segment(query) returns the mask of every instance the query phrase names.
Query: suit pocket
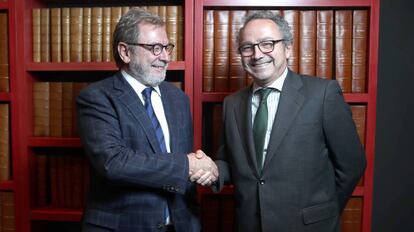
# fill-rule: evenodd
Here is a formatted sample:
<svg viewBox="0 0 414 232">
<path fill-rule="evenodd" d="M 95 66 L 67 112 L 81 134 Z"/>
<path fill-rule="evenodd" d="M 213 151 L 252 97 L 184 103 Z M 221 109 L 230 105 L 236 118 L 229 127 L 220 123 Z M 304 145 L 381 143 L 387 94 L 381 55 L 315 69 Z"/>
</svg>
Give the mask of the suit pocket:
<svg viewBox="0 0 414 232">
<path fill-rule="evenodd" d="M 316 205 L 302 209 L 302 213 L 303 219 L 304 224 L 310 224 L 318 222 L 338 215 L 339 213 L 338 205 L 336 201 L 331 201 L 329 202 L 328 202 Z"/>
<path fill-rule="evenodd" d="M 103 211 L 88 209 L 86 211 L 83 219 L 85 223 L 88 223 L 101 226 L 101 227 L 105 227 L 113 229 L 117 229 L 119 224 L 119 215 L 117 214 L 110 213 Z"/>
</svg>

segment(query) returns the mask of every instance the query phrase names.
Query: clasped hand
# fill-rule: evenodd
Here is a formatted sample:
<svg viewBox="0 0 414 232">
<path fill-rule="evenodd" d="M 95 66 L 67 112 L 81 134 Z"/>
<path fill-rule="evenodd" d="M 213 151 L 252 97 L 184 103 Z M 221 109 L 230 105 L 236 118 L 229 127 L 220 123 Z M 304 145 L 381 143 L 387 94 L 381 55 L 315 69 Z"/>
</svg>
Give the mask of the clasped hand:
<svg viewBox="0 0 414 232">
<path fill-rule="evenodd" d="M 201 150 L 197 150 L 196 153 L 191 153 L 186 156 L 188 156 L 189 164 L 189 177 L 192 182 L 196 182 L 195 181 L 199 184 L 203 186 L 209 186 L 216 181 L 217 181 L 219 175 L 217 166 L 216 165 L 212 159 L 208 156 Z"/>
</svg>

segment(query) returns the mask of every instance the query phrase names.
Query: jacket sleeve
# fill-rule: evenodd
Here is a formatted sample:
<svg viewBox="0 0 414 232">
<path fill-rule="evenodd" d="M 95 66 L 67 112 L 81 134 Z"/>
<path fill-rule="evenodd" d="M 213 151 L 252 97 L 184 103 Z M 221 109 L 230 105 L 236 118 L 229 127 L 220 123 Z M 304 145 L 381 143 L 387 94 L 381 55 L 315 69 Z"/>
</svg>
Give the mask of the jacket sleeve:
<svg viewBox="0 0 414 232">
<path fill-rule="evenodd" d="M 121 123 L 136 123 L 121 121 L 119 113 L 114 105 L 122 103 L 116 102 L 109 94 L 95 86 L 91 87 L 81 92 L 77 99 L 78 119 L 78 124 L 81 140 L 94 171 L 109 184 L 139 188 L 151 188 L 164 191 L 184 194 L 188 183 L 188 161 L 186 155 L 170 155 L 154 154 L 148 147 L 148 141 L 144 138 L 125 138 L 127 133 L 121 130 Z M 134 139 L 141 145 L 142 149 L 133 149 L 127 146 L 126 139 Z"/>
<path fill-rule="evenodd" d="M 327 86 L 324 102 L 323 125 L 325 137 L 330 153 L 330 158 L 335 170 L 335 178 L 337 197 L 341 211 L 343 210 L 356 185 L 363 174 L 366 166 L 366 161 L 364 149 L 359 139 L 349 106 L 344 100 L 341 89 L 340 88 L 336 81 L 330 81 Z"/>
</svg>

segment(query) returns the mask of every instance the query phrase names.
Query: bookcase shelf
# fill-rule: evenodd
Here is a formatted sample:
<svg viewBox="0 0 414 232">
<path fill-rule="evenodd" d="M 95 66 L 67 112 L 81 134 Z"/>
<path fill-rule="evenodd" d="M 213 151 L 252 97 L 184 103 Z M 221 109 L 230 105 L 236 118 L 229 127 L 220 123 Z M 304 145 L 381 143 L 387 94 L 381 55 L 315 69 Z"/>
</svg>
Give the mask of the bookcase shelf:
<svg viewBox="0 0 414 232">
<path fill-rule="evenodd" d="M 32 137 L 30 138 L 29 139 L 29 143 L 28 143 L 30 147 L 59 147 L 66 148 L 64 147 L 73 148 L 81 148 L 82 146 L 81 142 L 79 138 L 71 138 L 51 137 Z"/>
<path fill-rule="evenodd" d="M 35 209 L 31 211 L 31 220 L 55 221 L 78 222 L 81 220 L 83 210 L 75 210 L 59 208 L 38 208 L 40 209 Z"/>
<path fill-rule="evenodd" d="M 1 182 L 0 183 L 0 190 L 2 191 L 6 190 L 7 191 L 13 191 L 14 189 L 14 181 L 3 181 Z"/>
<path fill-rule="evenodd" d="M 378 44 L 379 0 L 339 0 L 335 1 L 329 0 L 282 0 L 278 1 L 272 0 L 257 1 L 253 0 L 195 0 L 194 13 L 194 97 L 194 128 L 195 146 L 208 150 L 214 154 L 217 144 L 212 140 L 217 139 L 217 131 L 221 124 L 221 112 L 220 103 L 232 92 L 212 92 L 218 86 L 210 86 L 211 78 L 214 78 L 214 72 L 204 72 L 204 66 L 209 67 L 205 70 L 213 69 L 216 61 L 211 47 L 205 48 L 203 43 L 211 44 L 212 31 L 205 32 L 205 26 L 214 25 L 213 21 L 204 22 L 205 17 L 210 20 L 211 15 L 204 15 L 204 11 L 221 11 L 244 10 L 298 10 L 330 10 L 334 12 L 340 10 L 350 11 L 357 10 L 365 10 L 368 14 L 366 43 L 365 82 L 365 88 L 362 87 L 362 94 L 350 91 L 343 94 L 345 101 L 351 106 L 351 110 L 363 109 L 365 121 L 355 126 L 364 128 L 361 134 L 365 136 L 364 143 L 367 161 L 367 167 L 363 179 L 363 184 L 356 187 L 352 195 L 352 200 L 356 200 L 360 204 L 358 210 L 360 214 L 360 224 L 356 226 L 357 231 L 367 232 L 371 231 L 371 216 L 373 181 L 374 147 L 376 110 L 377 74 Z M 217 194 L 205 188 L 199 188 L 199 199 L 203 203 L 203 194 L 211 195 L 219 197 L 222 193 L 225 196 L 231 195 L 234 190 L 230 187 L 225 187 L 224 192 Z M 235 61 L 231 57 L 227 58 L 233 66 Z M 333 80 L 336 74 L 334 66 L 332 66 Z M 335 65 L 335 56 L 333 55 L 331 64 Z M 204 37 L 204 32 L 209 37 L 207 41 Z M 332 39 L 335 40 L 335 33 L 333 33 Z M 229 74 L 231 69 L 235 67 L 230 65 Z M 333 45 L 333 54 L 335 51 L 335 45 Z M 205 89 L 204 83 L 209 83 Z M 223 219 L 217 219 L 221 224 Z M 226 88 L 219 85 L 219 89 Z M 207 57 L 202 53 L 207 52 Z M 210 62 L 213 55 L 214 61 Z M 208 78 L 204 79 L 204 73 Z M 235 83 L 230 81 L 228 85 Z M 230 44 L 228 49 L 233 48 Z M 202 61 L 207 58 L 207 62 Z M 223 83 L 222 78 L 219 83 Z"/>
<path fill-rule="evenodd" d="M 0 2 L 0 11 L 7 11 L 9 17 L 10 93 L 0 93 L 0 102 L 7 102 L 11 107 L 10 113 L 12 133 L 13 181 L 5 181 L 0 183 L 0 190 L 14 191 L 16 202 L 16 232 L 37 232 L 30 227 L 33 221 L 77 222 L 81 221 L 82 211 L 69 209 L 47 207 L 43 208 L 34 208 L 36 166 L 37 150 L 44 151 L 69 148 L 75 150 L 82 147 L 80 139 L 75 137 L 66 138 L 56 137 L 33 137 L 33 97 L 31 96 L 33 83 L 43 81 L 83 81 L 84 77 L 92 76 L 93 80 L 118 70 L 114 62 L 46 63 L 38 63 L 32 62 L 32 9 L 40 7 L 84 7 L 126 5 L 134 5 L 134 1 L 99 0 L 88 2 L 77 0 L 73 1 L 65 0 L 9 0 Z M 345 93 L 344 97 L 347 102 L 353 105 L 363 105 L 367 107 L 366 114 L 366 133 L 365 145 L 368 163 L 363 186 L 357 186 L 352 195 L 363 199 L 362 232 L 371 232 L 372 177 L 373 173 L 375 126 L 378 33 L 379 15 L 379 0 L 273 0 L 177 0 L 172 3 L 184 6 L 184 61 L 175 61 L 170 63 L 168 70 L 177 72 L 170 72 L 183 82 L 184 90 L 190 99 L 194 121 L 194 142 L 197 149 L 203 147 L 203 128 L 211 125 L 203 125 L 206 115 L 203 107 L 220 104 L 230 92 L 203 92 L 202 60 L 203 52 L 203 9 L 232 10 L 267 9 L 271 7 L 275 9 L 342 9 L 349 10 L 362 8 L 369 10 L 369 41 L 367 47 L 367 73 L 368 79 L 366 93 Z M 200 197 L 204 194 L 218 196 L 223 195 L 229 199 L 233 193 L 233 186 L 226 186 L 220 194 L 213 193 L 207 188 L 198 187 Z M 160 0 L 155 2 L 145 1 L 141 5 L 171 5 L 170 1 Z"/>
<path fill-rule="evenodd" d="M 78 168 L 82 167 L 81 176 L 73 179 L 87 179 L 88 173 L 80 139 L 74 135 L 66 135 L 71 137 L 44 137 L 36 136 L 35 129 L 35 109 L 34 105 L 39 104 L 33 94 L 33 87 L 58 85 L 62 82 L 62 95 L 65 83 L 69 90 L 68 86 L 72 85 L 73 100 L 83 84 L 99 80 L 115 73 L 118 69 L 114 62 L 34 62 L 33 53 L 33 8 L 60 8 L 63 14 L 62 8 L 75 8 L 133 6 L 181 6 L 183 17 L 182 32 L 183 38 L 182 47 L 177 43 L 177 57 L 177 61 L 173 61 L 168 65 L 167 81 L 178 82 L 177 86 L 182 86 L 184 91 L 190 98 L 191 105 L 193 101 L 193 36 L 194 0 L 175 0 L 171 1 L 163 0 L 137 2 L 135 1 L 99 0 L 86 2 L 79 0 L 19 0 L 3 2 L 0 0 L 0 10 L 6 9 L 9 15 L 10 35 L 10 93 L 0 93 L 0 102 L 13 102 L 11 121 L 13 125 L 13 174 L 13 182 L 0 182 L 0 189 L 14 190 L 16 202 L 16 232 L 49 232 L 49 226 L 57 225 L 61 222 L 80 222 L 83 210 L 73 210 L 76 206 L 68 206 L 65 201 L 53 202 L 56 192 L 52 187 L 59 180 L 66 180 L 69 173 L 73 173 L 73 163 L 77 164 Z M 72 124 L 76 122 L 75 101 L 73 101 Z M 50 32 L 52 28 L 52 10 L 48 11 Z M 51 43 L 52 34 L 44 33 L 42 38 L 48 38 Z M 45 202 L 57 207 L 68 207 L 64 208 L 43 207 Z M 52 61 L 52 46 L 49 46 L 50 57 Z M 39 61 L 46 61 L 47 54 Z M 52 175 L 57 169 L 60 174 Z M 111 30 L 113 27 L 113 19 L 111 17 Z M 46 186 L 40 186 L 39 183 L 45 183 Z M 71 182 L 63 182 L 71 186 Z M 68 97 L 65 102 L 69 105 Z M 72 127 L 73 134 L 76 128 Z M 78 201 L 68 201 L 74 203 Z"/>
<path fill-rule="evenodd" d="M 27 71 L 117 71 L 118 69 L 114 62 L 84 62 L 78 63 L 74 62 L 64 63 L 37 63 L 31 62 L 26 64 Z M 168 70 L 185 70 L 185 61 L 174 61 L 169 64 Z"/>
<path fill-rule="evenodd" d="M 0 93 L 0 102 L 9 102 L 10 100 L 10 94 L 8 93 Z"/>
</svg>

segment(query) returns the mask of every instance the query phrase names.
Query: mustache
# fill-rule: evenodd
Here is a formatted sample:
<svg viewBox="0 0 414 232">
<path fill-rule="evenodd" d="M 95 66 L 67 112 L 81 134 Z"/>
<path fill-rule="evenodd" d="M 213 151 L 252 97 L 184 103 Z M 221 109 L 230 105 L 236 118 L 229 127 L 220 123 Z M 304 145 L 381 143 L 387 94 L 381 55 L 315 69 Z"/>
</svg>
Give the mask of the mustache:
<svg viewBox="0 0 414 232">
<path fill-rule="evenodd" d="M 162 67 L 167 67 L 168 63 L 164 61 L 158 60 L 159 61 L 155 61 L 150 65 Z"/>
</svg>

